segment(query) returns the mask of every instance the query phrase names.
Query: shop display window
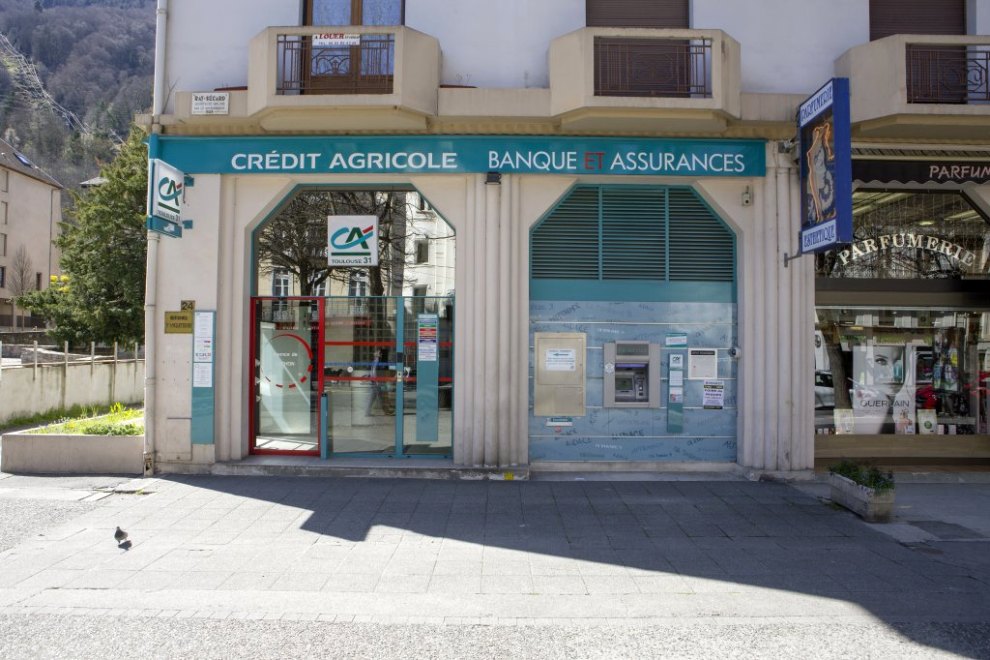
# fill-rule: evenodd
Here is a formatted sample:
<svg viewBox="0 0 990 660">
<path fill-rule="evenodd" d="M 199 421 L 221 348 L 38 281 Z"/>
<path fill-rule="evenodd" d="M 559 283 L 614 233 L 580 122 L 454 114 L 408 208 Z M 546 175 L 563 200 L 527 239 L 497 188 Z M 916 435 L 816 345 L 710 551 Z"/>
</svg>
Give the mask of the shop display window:
<svg viewBox="0 0 990 660">
<path fill-rule="evenodd" d="M 853 199 L 854 242 L 816 256 L 817 292 L 815 348 L 815 425 L 817 434 L 860 435 L 988 435 L 988 378 L 990 374 L 990 298 L 980 294 L 990 273 L 990 225 L 984 212 L 962 193 L 897 190 L 857 190 Z"/>
<path fill-rule="evenodd" d="M 881 434 L 913 435 L 922 434 L 972 435 L 987 434 L 988 405 L 987 390 L 990 373 L 990 313 L 921 309 L 840 309 L 819 307 L 816 312 L 815 367 L 815 417 L 817 433 L 870 435 Z"/>
</svg>

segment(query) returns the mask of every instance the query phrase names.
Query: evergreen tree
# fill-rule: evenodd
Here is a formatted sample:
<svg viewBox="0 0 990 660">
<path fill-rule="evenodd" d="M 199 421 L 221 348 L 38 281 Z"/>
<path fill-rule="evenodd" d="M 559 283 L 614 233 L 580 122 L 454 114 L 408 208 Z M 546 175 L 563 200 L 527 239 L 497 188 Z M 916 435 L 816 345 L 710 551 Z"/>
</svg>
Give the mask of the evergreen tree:
<svg viewBox="0 0 990 660">
<path fill-rule="evenodd" d="M 93 341 L 109 344 L 113 342 L 130 343 L 143 341 L 146 254 L 147 152 L 141 131 L 134 129 L 112 162 L 100 172 L 107 182 L 74 195 L 74 204 L 67 212 L 68 219 L 55 243 L 61 252 L 60 261 L 61 270 L 67 278 L 40 292 L 33 292 L 21 297 L 17 304 L 43 316 L 56 326 L 50 333 L 58 341 L 66 340 L 77 345 Z"/>
</svg>

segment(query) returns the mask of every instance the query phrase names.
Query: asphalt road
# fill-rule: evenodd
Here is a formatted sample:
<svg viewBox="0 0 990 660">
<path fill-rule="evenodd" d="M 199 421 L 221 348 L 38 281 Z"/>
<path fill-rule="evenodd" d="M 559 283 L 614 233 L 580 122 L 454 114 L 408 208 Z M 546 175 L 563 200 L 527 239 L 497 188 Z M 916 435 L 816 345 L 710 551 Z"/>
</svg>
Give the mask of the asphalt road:
<svg viewBox="0 0 990 660">
<path fill-rule="evenodd" d="M 382 660 L 416 658 L 511 659 L 676 658 L 885 658 L 990 657 L 990 624 L 951 624 L 849 625 L 741 623 L 682 622 L 668 626 L 442 625 L 392 625 L 306 621 L 268 621 L 41 615 L 0 617 L 0 653 L 9 660 L 45 658 L 110 658 L 115 657 L 244 659 L 325 657 Z M 912 639 L 938 640 L 937 649 Z"/>
</svg>

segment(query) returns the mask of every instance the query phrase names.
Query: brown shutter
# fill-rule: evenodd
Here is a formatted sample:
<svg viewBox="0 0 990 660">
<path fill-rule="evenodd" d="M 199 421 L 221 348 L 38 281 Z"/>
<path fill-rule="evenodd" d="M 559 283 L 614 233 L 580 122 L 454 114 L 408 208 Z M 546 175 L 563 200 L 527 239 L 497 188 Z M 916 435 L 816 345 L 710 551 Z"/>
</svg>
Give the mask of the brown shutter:
<svg viewBox="0 0 990 660">
<path fill-rule="evenodd" d="M 638 27 L 661 28 L 689 28 L 689 0 L 586 0 L 586 22 L 588 27 Z"/>
<path fill-rule="evenodd" d="M 897 34 L 966 35 L 966 15 L 965 0 L 870 0 L 870 39 L 874 40 Z"/>
</svg>

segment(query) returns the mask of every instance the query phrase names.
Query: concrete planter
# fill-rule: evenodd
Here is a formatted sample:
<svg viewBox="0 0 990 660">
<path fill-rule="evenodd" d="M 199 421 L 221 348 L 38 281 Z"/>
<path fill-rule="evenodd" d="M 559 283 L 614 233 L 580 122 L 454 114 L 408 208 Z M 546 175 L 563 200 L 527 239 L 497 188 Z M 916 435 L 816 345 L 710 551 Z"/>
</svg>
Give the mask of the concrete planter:
<svg viewBox="0 0 990 660">
<path fill-rule="evenodd" d="M 832 501 L 854 512 L 869 522 L 889 522 L 893 517 L 894 489 L 879 492 L 857 483 L 852 480 L 834 473 L 829 473 L 829 481 Z"/>
<path fill-rule="evenodd" d="M 143 458 L 144 436 L 112 436 L 10 433 L 0 436 L 0 471 L 11 473 L 136 474 L 143 474 Z"/>
</svg>

